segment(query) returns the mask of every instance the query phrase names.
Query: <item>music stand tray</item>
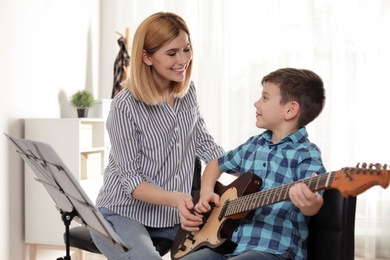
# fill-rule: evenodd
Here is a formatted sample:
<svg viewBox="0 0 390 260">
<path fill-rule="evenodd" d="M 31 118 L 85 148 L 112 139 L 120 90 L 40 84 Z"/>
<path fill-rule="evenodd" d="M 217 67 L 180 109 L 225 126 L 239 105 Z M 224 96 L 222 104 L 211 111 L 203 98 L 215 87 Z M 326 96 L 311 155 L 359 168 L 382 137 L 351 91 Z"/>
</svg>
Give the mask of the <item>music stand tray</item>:
<svg viewBox="0 0 390 260">
<path fill-rule="evenodd" d="M 35 180 L 42 184 L 56 204 L 56 208 L 60 211 L 62 221 L 64 222 L 66 235 L 66 257 L 56 259 L 70 260 L 69 231 L 69 227 L 73 219 L 88 228 L 91 232 L 95 232 L 114 244 L 120 249 L 126 251 L 132 248 L 125 244 L 112 228 L 95 206 L 82 188 L 77 180 L 69 171 L 58 155 L 50 145 L 40 142 L 18 138 L 5 134 L 6 136 L 16 148 L 16 151 L 31 168 L 36 176 Z"/>
</svg>

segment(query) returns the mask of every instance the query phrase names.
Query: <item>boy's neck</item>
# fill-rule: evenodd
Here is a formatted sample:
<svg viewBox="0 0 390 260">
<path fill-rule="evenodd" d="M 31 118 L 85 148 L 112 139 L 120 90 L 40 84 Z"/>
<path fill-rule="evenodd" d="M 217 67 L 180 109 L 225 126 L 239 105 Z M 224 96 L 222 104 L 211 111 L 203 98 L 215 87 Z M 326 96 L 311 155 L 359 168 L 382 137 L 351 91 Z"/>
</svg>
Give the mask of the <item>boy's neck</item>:
<svg viewBox="0 0 390 260">
<path fill-rule="evenodd" d="M 272 131 L 272 137 L 271 139 L 272 143 L 276 144 L 277 143 L 283 138 L 295 132 L 300 129 L 296 126 L 292 126 L 294 127 L 284 127 L 277 129 L 270 130 Z"/>
</svg>

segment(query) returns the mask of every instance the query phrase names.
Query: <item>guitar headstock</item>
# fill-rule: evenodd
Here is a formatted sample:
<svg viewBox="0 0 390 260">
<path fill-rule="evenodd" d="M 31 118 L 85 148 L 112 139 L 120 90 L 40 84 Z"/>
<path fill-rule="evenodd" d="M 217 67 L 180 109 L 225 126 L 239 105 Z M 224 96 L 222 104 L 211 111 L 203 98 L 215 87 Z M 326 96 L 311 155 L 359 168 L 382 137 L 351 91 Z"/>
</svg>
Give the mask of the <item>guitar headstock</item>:
<svg viewBox="0 0 390 260">
<path fill-rule="evenodd" d="M 382 165 L 377 163 L 375 164 L 369 164 L 363 163 L 361 167 L 359 162 L 356 167 L 345 167 L 338 171 L 334 172 L 334 178 L 330 186 L 332 188 L 338 189 L 344 197 L 351 196 L 355 196 L 362 193 L 368 189 L 376 185 L 380 185 L 384 188 L 388 187 L 390 180 L 390 170 L 388 170 L 386 164 Z"/>
</svg>

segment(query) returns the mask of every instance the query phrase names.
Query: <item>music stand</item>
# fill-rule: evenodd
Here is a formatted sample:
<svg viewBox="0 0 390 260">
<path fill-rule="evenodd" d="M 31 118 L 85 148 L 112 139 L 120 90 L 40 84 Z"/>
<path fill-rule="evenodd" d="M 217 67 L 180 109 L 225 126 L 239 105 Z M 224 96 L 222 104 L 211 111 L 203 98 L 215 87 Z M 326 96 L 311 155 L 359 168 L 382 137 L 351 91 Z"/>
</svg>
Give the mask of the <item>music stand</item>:
<svg viewBox="0 0 390 260">
<path fill-rule="evenodd" d="M 120 249 L 126 251 L 132 248 L 125 244 L 108 223 L 94 205 L 82 188 L 77 180 L 69 171 L 58 155 L 50 145 L 44 143 L 13 137 L 5 134 L 16 148 L 16 151 L 31 168 L 37 177 L 35 180 L 42 184 L 56 204 L 56 207 L 60 213 L 65 226 L 66 239 L 66 256 L 56 260 L 70 260 L 69 229 L 72 219 L 81 224 L 86 226 L 89 230 L 98 234 L 114 244 Z"/>
</svg>

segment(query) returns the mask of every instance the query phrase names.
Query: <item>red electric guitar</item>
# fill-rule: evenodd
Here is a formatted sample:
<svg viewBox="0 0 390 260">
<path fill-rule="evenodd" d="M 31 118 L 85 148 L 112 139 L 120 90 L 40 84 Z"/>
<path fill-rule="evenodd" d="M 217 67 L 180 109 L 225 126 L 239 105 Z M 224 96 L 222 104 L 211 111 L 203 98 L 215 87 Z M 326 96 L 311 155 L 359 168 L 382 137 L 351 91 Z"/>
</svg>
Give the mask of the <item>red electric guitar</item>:
<svg viewBox="0 0 390 260">
<path fill-rule="evenodd" d="M 387 170 L 387 165 L 371 164 L 367 167 L 367 164 L 363 164 L 360 168 L 358 163 L 357 167 L 349 167 L 336 171 L 317 175 L 317 176 L 289 184 L 263 191 L 258 192 L 262 184 L 261 178 L 251 173 L 246 173 L 238 178 L 229 185 L 225 186 L 218 182 L 215 187 L 215 191 L 220 197 L 221 206 L 211 208 L 213 209 L 204 216 L 204 223 L 199 231 L 195 232 L 190 232 L 180 229 L 173 243 L 171 254 L 172 259 L 177 260 L 201 248 L 206 247 L 222 252 L 232 252 L 237 245 L 230 240 L 232 234 L 243 218 L 250 220 L 255 209 L 268 205 L 289 199 L 288 192 L 293 185 L 300 182 L 306 183 L 312 191 L 316 191 L 330 189 L 336 189 L 340 191 L 344 197 L 351 196 L 355 196 L 362 193 L 373 186 L 379 185 L 386 189 L 390 181 L 390 170 Z"/>
</svg>

